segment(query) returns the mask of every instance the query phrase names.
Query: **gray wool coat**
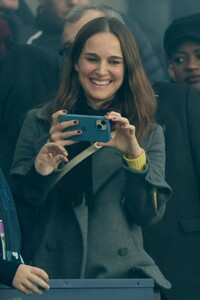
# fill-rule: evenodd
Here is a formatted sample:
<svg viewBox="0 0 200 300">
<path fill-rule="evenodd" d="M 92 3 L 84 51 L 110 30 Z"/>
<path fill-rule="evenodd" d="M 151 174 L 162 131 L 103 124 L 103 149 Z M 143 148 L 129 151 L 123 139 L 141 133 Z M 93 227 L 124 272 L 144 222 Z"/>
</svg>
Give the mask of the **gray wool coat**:
<svg viewBox="0 0 200 300">
<path fill-rule="evenodd" d="M 171 196 L 171 190 L 165 179 L 165 158 L 164 139 L 162 129 L 159 125 L 152 124 L 149 134 L 142 146 L 146 152 L 148 162 L 143 171 L 137 171 L 128 167 L 123 159 L 123 154 L 114 148 L 103 147 L 92 155 L 92 207 L 88 206 L 83 200 L 79 205 L 73 206 L 73 212 L 80 231 L 80 238 L 81 265 L 80 278 L 124 278 L 131 271 L 137 270 L 146 276 L 153 278 L 158 285 L 170 289 L 170 283 L 163 275 L 153 260 L 146 252 L 143 247 L 143 240 L 141 227 L 150 225 L 160 220 L 164 213 L 166 203 Z M 24 252 L 34 249 L 29 257 L 29 263 L 33 258 L 33 263 L 50 272 L 50 276 L 54 277 L 56 273 L 48 268 L 54 259 L 58 259 L 59 269 L 65 264 L 65 256 L 62 251 L 65 242 L 61 243 L 56 243 L 59 225 L 63 222 L 61 233 L 64 237 L 64 226 L 65 218 L 59 217 L 64 210 L 60 199 L 67 196 L 67 191 L 63 194 L 55 186 L 47 197 L 44 191 L 55 179 L 61 171 L 62 167 L 47 176 L 40 176 L 33 168 L 33 163 L 36 155 L 43 144 L 47 142 L 49 135 L 49 125 L 44 114 L 47 107 L 43 107 L 29 112 L 24 122 L 17 146 L 11 170 L 15 191 L 15 197 L 24 243 L 29 245 Z M 157 188 L 157 210 L 154 204 L 153 187 Z M 27 238 L 33 230 L 36 234 Z M 80 182 L 77 178 L 77 187 Z M 59 276 L 64 278 L 65 274 Z"/>
</svg>

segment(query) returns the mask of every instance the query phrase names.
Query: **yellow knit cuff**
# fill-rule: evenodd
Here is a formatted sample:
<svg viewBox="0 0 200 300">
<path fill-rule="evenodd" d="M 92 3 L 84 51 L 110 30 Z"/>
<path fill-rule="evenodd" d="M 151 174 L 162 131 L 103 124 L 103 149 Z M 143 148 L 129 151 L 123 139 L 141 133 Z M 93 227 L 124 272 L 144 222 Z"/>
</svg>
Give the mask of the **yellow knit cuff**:
<svg viewBox="0 0 200 300">
<path fill-rule="evenodd" d="M 157 209 L 157 205 L 158 207 L 157 202 L 157 190 L 154 186 L 153 188 L 153 191 L 154 203 L 155 208 Z"/>
<path fill-rule="evenodd" d="M 126 158 L 125 154 L 123 157 L 129 167 L 136 170 L 141 171 L 142 171 L 144 167 L 146 164 L 147 159 L 146 158 L 146 154 L 144 150 L 142 150 L 142 153 L 138 158 L 134 159 L 130 159 Z"/>
</svg>

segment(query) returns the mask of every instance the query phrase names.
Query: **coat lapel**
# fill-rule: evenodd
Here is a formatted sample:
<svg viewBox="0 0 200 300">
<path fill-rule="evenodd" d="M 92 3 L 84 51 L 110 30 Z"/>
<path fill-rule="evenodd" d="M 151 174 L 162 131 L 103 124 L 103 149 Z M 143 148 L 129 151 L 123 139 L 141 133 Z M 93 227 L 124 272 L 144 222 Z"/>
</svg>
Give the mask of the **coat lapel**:
<svg viewBox="0 0 200 300">
<path fill-rule="evenodd" d="M 116 172 L 120 170 L 122 165 L 121 160 L 122 162 L 122 156 L 120 152 L 112 148 L 105 148 L 98 149 L 92 156 L 92 168 L 93 190 L 94 195 Z M 80 205 L 75 207 L 74 210 L 80 229 L 82 235 L 82 239 L 83 247 L 82 255 L 81 278 L 84 278 L 84 274 L 87 256 L 88 221 L 88 207 L 85 203 L 85 201 Z"/>
</svg>

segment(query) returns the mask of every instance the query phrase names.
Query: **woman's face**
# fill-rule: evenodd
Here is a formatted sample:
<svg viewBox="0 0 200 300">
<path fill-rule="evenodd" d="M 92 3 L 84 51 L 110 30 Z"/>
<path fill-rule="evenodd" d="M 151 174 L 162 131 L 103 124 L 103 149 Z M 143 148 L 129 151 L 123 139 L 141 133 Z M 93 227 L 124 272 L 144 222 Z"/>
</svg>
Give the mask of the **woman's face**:
<svg viewBox="0 0 200 300">
<path fill-rule="evenodd" d="M 84 90 L 88 100 L 88 104 L 93 108 L 98 109 L 103 103 L 107 102 L 112 99 L 118 90 L 121 86 L 123 82 L 124 76 L 124 65 L 123 56 L 119 40 L 115 35 L 109 32 L 103 32 L 95 34 L 89 38 L 86 42 L 81 54 L 78 62 L 75 67 L 78 73 L 80 82 Z"/>
<path fill-rule="evenodd" d="M 180 83 L 189 84 L 199 89 L 200 91 L 200 42 L 196 42 L 189 41 L 185 42 L 184 42 L 180 45 L 176 49 L 172 55 L 171 64 L 170 62 L 169 68 L 169 72 L 171 76 L 174 80 L 175 82 Z"/>
</svg>

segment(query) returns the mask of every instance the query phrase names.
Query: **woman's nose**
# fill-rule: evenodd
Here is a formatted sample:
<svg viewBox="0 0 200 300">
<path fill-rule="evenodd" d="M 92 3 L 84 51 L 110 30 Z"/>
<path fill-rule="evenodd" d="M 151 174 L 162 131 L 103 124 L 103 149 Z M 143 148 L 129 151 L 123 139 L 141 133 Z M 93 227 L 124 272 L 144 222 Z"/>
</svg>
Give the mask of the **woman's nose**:
<svg viewBox="0 0 200 300">
<path fill-rule="evenodd" d="M 200 68 L 200 60 L 198 60 L 195 56 L 191 56 L 188 60 L 186 64 L 186 69 L 196 69 Z"/>
<path fill-rule="evenodd" d="M 96 70 L 98 75 L 102 76 L 106 74 L 107 74 L 107 69 L 108 71 L 107 65 L 108 64 L 104 62 L 100 62 L 98 65 L 97 70 Z"/>
</svg>

